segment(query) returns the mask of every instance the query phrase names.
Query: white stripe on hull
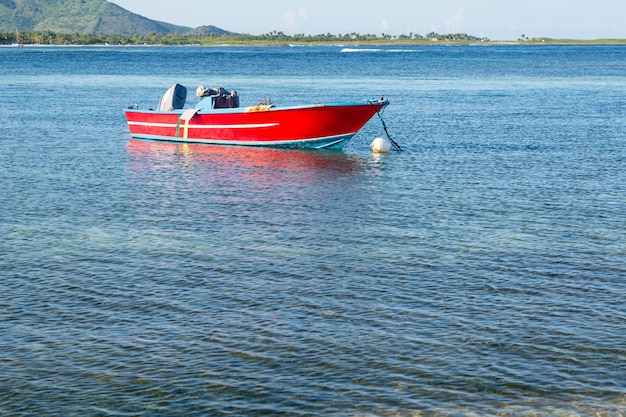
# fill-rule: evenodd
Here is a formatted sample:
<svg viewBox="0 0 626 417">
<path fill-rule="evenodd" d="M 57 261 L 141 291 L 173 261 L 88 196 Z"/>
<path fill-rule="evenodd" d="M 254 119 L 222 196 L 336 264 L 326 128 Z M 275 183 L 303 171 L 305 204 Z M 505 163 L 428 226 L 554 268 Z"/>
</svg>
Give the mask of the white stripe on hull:
<svg viewBox="0 0 626 417">
<path fill-rule="evenodd" d="M 189 124 L 187 128 L 191 129 L 225 129 L 229 128 L 240 129 L 259 128 L 279 126 L 279 123 L 264 123 L 262 124 L 239 124 L 217 125 L 209 125 Z M 127 123 L 130 125 L 155 127 L 164 128 L 175 128 L 183 125 L 160 123 L 140 122 L 136 122 L 132 121 Z"/>
</svg>

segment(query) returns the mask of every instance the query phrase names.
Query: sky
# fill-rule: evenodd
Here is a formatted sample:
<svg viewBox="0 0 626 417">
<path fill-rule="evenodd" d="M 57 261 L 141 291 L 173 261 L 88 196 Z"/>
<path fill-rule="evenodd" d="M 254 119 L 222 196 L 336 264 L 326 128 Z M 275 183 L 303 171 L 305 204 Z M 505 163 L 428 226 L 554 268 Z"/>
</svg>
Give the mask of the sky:
<svg viewBox="0 0 626 417">
<path fill-rule="evenodd" d="M 347 33 L 400 35 L 410 33 L 424 35 L 433 32 L 441 34 L 462 33 L 486 37 L 492 40 L 517 40 L 520 36 L 581 39 L 619 38 L 626 39 L 626 0 L 371 0 L 184 0 L 108 0 L 134 13 L 156 20 L 188 27 L 211 25 L 233 32 L 259 35 L 278 30 L 290 35 L 301 33 L 314 35 L 330 33 L 334 35 Z"/>
</svg>

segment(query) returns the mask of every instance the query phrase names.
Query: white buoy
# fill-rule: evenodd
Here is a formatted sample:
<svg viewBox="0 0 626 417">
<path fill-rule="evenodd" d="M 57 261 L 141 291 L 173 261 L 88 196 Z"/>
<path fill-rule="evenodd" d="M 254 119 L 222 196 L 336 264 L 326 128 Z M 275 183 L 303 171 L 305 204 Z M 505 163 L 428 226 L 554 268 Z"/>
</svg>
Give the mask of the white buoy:
<svg viewBox="0 0 626 417">
<path fill-rule="evenodd" d="M 370 146 L 374 153 L 387 153 L 390 151 L 391 143 L 383 138 L 382 137 L 378 137 L 373 140 L 373 141 L 370 145 Z"/>
</svg>

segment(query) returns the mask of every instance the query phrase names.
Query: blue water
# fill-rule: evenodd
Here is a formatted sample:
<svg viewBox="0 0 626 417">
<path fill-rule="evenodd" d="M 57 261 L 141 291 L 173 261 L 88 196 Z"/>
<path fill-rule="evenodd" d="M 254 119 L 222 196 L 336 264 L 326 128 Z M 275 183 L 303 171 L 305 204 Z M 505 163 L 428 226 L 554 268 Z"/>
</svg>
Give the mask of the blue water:
<svg viewBox="0 0 626 417">
<path fill-rule="evenodd" d="M 340 46 L 289 48 L 33 47 L 0 49 L 0 371 L 0 415 L 117 416 L 622 416 L 626 415 L 626 48 L 621 46 L 390 47 L 343 53 Z M 155 107 L 162 92 L 176 81 L 188 86 L 192 94 L 197 86 L 236 88 L 244 106 L 269 98 L 276 104 L 361 100 L 383 96 L 392 102 L 383 115 L 391 135 L 405 151 L 373 155 L 368 143 L 385 132 L 376 118 L 340 152 L 266 150 L 130 141 L 122 109 L 137 102 L 141 108 Z"/>
</svg>

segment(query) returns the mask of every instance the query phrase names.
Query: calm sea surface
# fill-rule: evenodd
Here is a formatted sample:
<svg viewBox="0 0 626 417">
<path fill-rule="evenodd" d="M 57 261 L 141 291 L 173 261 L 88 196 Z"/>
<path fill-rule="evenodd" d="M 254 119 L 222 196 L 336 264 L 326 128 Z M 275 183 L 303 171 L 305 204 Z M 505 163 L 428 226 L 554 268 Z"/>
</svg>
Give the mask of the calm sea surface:
<svg viewBox="0 0 626 417">
<path fill-rule="evenodd" d="M 34 47 L 0 48 L 0 415 L 111 416 L 626 416 L 626 46 L 538 46 L 376 48 L 342 51 L 342 47 L 169 47 Z M 392 103 L 383 114 L 391 135 L 406 151 L 372 155 L 368 143 L 385 132 L 375 118 L 340 152 L 267 150 L 131 141 L 122 110 L 138 102 L 140 108 L 155 107 L 162 92 L 176 81 L 188 86 L 192 105 L 196 86 L 236 88 L 244 106 L 269 98 L 278 105 L 387 98 Z"/>
</svg>

